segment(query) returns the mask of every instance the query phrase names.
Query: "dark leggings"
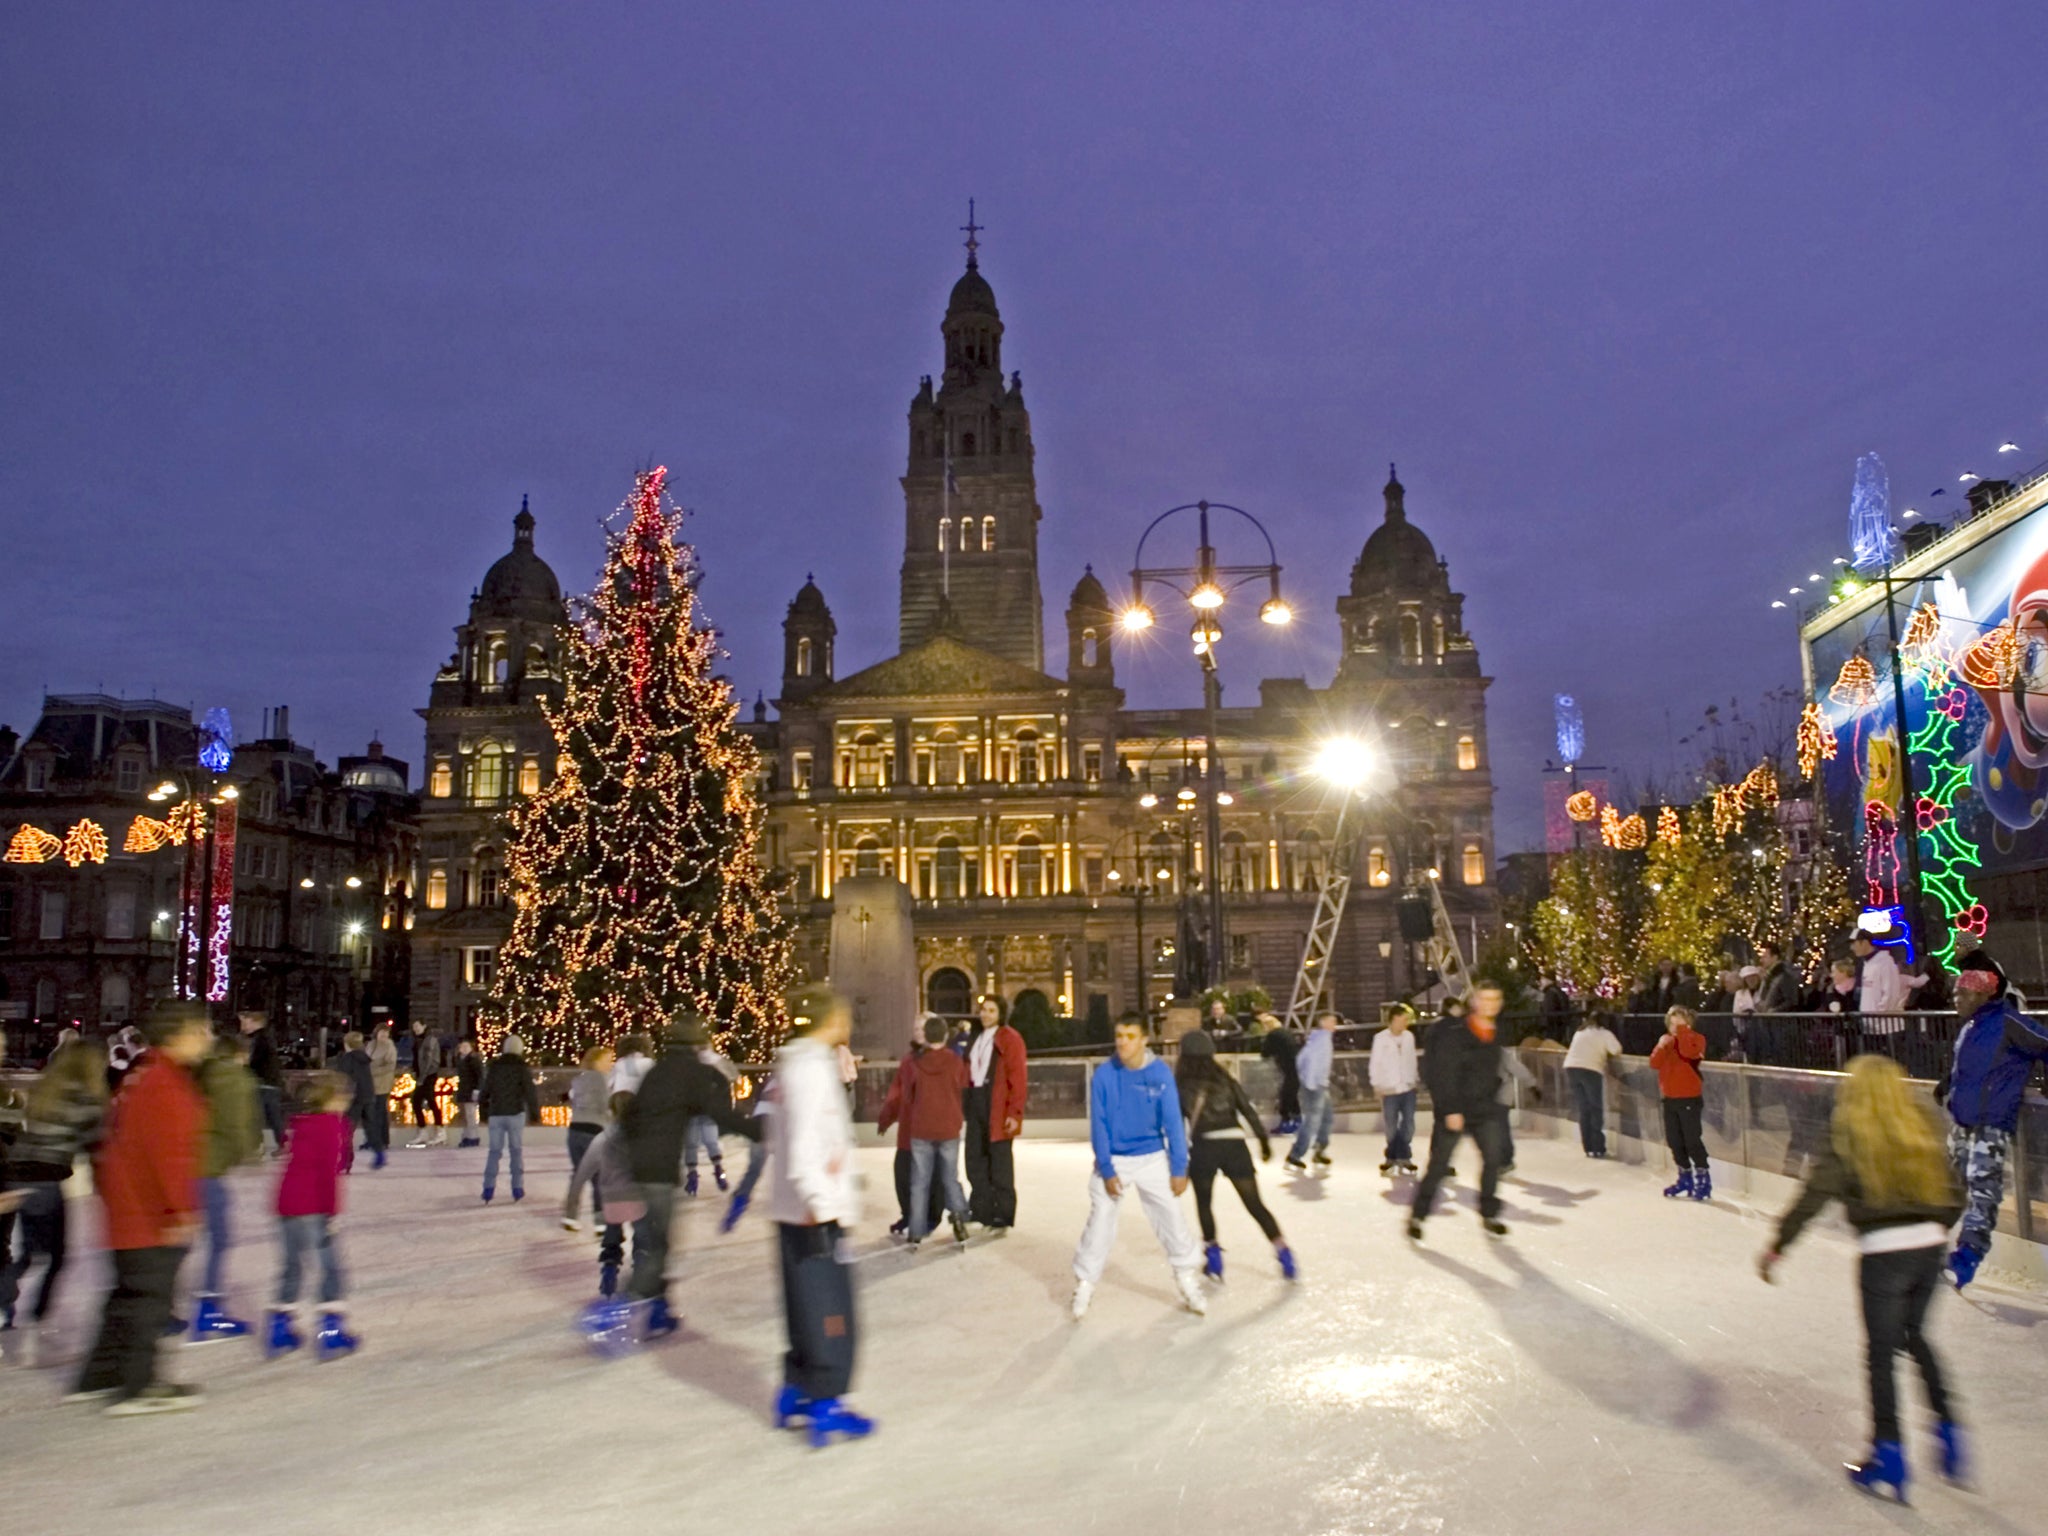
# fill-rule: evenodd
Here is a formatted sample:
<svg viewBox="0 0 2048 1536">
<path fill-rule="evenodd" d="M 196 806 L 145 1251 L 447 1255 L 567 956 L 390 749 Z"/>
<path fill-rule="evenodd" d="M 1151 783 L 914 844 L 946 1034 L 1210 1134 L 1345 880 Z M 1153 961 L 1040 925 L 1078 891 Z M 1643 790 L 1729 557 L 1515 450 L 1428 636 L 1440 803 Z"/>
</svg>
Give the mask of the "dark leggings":
<svg viewBox="0 0 2048 1536">
<path fill-rule="evenodd" d="M 1893 1366 L 1895 1354 L 1903 1349 L 1918 1365 L 1934 1415 L 1944 1422 L 1954 1418 L 1939 1362 L 1922 1331 L 1927 1310 L 1941 1281 L 1945 1245 L 1862 1255 L 1860 1267 L 1860 1285 L 1867 1340 L 1867 1357 L 1874 1440 L 1897 1441 L 1901 1438 Z"/>
<path fill-rule="evenodd" d="M 56 1283 L 65 1265 L 67 1253 L 67 1213 L 62 1186 L 54 1183 L 27 1184 L 28 1198 L 18 1213 L 22 1252 L 9 1269 L 4 1248 L 0 1248 L 0 1267 L 7 1282 L 17 1285 L 27 1274 L 37 1257 L 42 1257 L 46 1263 L 30 1316 L 34 1321 L 43 1321 L 51 1310 Z"/>
<path fill-rule="evenodd" d="M 1262 1200 L 1248 1144 L 1242 1139 L 1197 1139 L 1191 1141 L 1189 1169 L 1203 1241 L 1211 1244 L 1217 1240 L 1212 1198 L 1214 1180 L 1219 1173 L 1229 1180 L 1247 1210 L 1270 1242 L 1281 1241 L 1280 1227 Z"/>
</svg>

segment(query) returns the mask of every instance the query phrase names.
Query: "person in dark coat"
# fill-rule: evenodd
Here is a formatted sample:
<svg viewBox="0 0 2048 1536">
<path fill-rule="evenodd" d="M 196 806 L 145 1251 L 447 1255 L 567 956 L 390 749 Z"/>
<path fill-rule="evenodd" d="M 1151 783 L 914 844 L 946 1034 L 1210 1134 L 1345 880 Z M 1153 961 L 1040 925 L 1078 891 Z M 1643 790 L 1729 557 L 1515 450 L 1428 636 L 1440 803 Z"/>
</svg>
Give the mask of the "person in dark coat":
<svg viewBox="0 0 2048 1536">
<path fill-rule="evenodd" d="M 1449 1174 L 1457 1143 L 1468 1134 L 1479 1147 L 1482 1165 L 1478 1207 L 1486 1232 L 1499 1237 L 1508 1230 L 1499 1217 L 1498 1185 L 1505 1156 L 1508 1117 L 1499 1097 L 1503 1070 L 1497 1022 L 1505 1000 L 1499 985 L 1482 982 L 1473 994 L 1471 1010 L 1464 1017 L 1445 1017 L 1431 1026 L 1424 1043 L 1420 1073 L 1430 1093 L 1434 1115 L 1429 1164 L 1417 1187 L 1406 1230 L 1410 1238 L 1419 1240 L 1438 1189 Z"/>
<path fill-rule="evenodd" d="M 455 1055 L 456 1091 L 456 1106 L 462 1115 L 463 1131 L 458 1148 L 472 1148 L 480 1144 L 476 1133 L 479 1122 L 479 1106 L 484 1074 L 484 1065 L 476 1050 L 474 1041 L 466 1037 L 458 1042 Z"/>
<path fill-rule="evenodd" d="M 1701 1009 L 1705 995 L 1696 966 L 1688 962 L 1679 965 L 1673 1005 L 1689 1008 L 1697 1013 Z"/>
<path fill-rule="evenodd" d="M 762 1129 L 756 1119 L 734 1112 L 729 1080 L 697 1054 L 711 1039 L 706 1023 L 694 1014 L 682 1014 L 669 1027 L 662 1055 L 645 1074 L 624 1122 L 634 1182 L 644 1191 L 647 1206 L 645 1246 L 636 1257 L 628 1287 L 629 1301 L 644 1309 L 638 1336 L 651 1340 L 674 1332 L 681 1325 L 668 1308 L 666 1280 L 674 1206 L 688 1126 L 694 1117 L 709 1117 L 723 1133 L 758 1141 Z"/>
<path fill-rule="evenodd" d="M 1801 987 L 1798 976 L 1785 961 L 1783 951 L 1774 944 L 1766 942 L 1758 945 L 1758 954 L 1763 973 L 1758 998 L 1757 1012 L 1769 1014 L 1795 1013 L 1800 1011 Z"/>
<path fill-rule="evenodd" d="M 370 1113 L 377 1096 L 373 1080 L 371 1065 L 362 1033 L 352 1030 L 343 1035 L 343 1053 L 336 1059 L 335 1068 L 350 1083 L 353 1095 L 348 1112 L 348 1121 L 352 1128 L 348 1153 L 343 1169 L 344 1174 L 351 1172 L 357 1147 L 354 1135 L 359 1132 L 364 1138 L 364 1150 L 371 1145 Z"/>
<path fill-rule="evenodd" d="M 275 1037 L 265 1012 L 250 1011 L 238 1014 L 238 1025 L 249 1042 L 248 1070 L 257 1083 L 263 1127 L 273 1138 L 272 1156 L 281 1156 L 287 1132 L 282 1061 Z"/>
<path fill-rule="evenodd" d="M 411 1026 L 413 1087 L 409 1100 L 417 1133 L 409 1147 L 418 1148 L 446 1144 L 446 1129 L 442 1126 L 438 1105 L 438 1082 L 443 1070 L 442 1040 L 429 1029 L 425 1020 L 415 1020 Z"/>
<path fill-rule="evenodd" d="M 523 1128 L 530 1123 L 539 1123 L 541 1109 L 537 1086 L 524 1057 L 524 1042 L 515 1034 L 507 1035 L 485 1071 L 480 1098 L 488 1130 L 489 1147 L 483 1176 L 482 1199 L 487 1205 L 493 1198 L 501 1153 L 509 1149 L 512 1196 L 515 1203 L 523 1200 Z"/>
<path fill-rule="evenodd" d="M 1301 1043 L 1292 1030 L 1276 1019 L 1266 1016 L 1262 1022 L 1270 1022 L 1260 1041 L 1260 1054 L 1263 1059 L 1273 1062 L 1280 1075 L 1278 1110 L 1279 1118 L 1274 1134 L 1289 1135 L 1297 1132 L 1301 1121 L 1300 1083 L 1296 1062 Z"/>
</svg>

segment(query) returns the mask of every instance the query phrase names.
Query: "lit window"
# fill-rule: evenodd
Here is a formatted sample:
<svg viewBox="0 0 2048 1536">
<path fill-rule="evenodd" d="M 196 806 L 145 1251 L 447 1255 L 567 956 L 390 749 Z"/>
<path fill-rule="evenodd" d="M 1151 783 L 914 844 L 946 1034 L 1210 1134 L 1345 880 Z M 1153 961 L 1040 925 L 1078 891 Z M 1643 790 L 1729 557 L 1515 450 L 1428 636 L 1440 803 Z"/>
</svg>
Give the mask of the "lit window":
<svg viewBox="0 0 2048 1536">
<path fill-rule="evenodd" d="M 1083 777 L 1085 782 L 1100 783 L 1102 776 L 1102 748 L 1098 745 L 1090 745 L 1083 748 Z"/>
<path fill-rule="evenodd" d="M 529 796 L 539 794 L 541 787 L 541 772 L 538 757 L 528 757 L 523 761 L 520 777 L 520 793 Z"/>
<path fill-rule="evenodd" d="M 478 873 L 478 905 L 485 907 L 495 907 L 499 905 L 501 877 L 499 871 L 494 868 L 485 868 Z"/>
<path fill-rule="evenodd" d="M 813 755 L 808 752 L 796 752 L 792 759 L 792 783 L 795 790 L 801 793 L 808 793 L 813 785 Z"/>
<path fill-rule="evenodd" d="M 446 908 L 448 899 L 448 879 L 446 869 L 436 868 L 429 873 L 426 885 L 426 906 L 432 910 L 442 910 Z"/>
<path fill-rule="evenodd" d="M 435 759 L 430 778 L 430 796 L 440 798 L 450 797 L 452 791 L 452 765 L 448 758 L 443 757 Z"/>
<path fill-rule="evenodd" d="M 952 520 L 949 516 L 939 520 L 938 549 L 943 553 L 949 548 L 952 524 Z"/>
<path fill-rule="evenodd" d="M 1020 897 L 1036 897 L 1044 894 L 1045 868 L 1044 853 L 1036 838 L 1027 836 L 1020 840 L 1015 859 L 1015 881 L 1013 894 Z"/>
<path fill-rule="evenodd" d="M 1476 739 L 1468 734 L 1458 738 L 1456 746 L 1456 759 L 1458 769 L 1464 771 L 1475 770 L 1478 766 L 1478 756 Z"/>
<path fill-rule="evenodd" d="M 1375 844 L 1368 850 L 1368 884 L 1377 888 L 1384 888 L 1391 883 L 1391 873 L 1387 848 L 1383 845 Z"/>
<path fill-rule="evenodd" d="M 941 839 L 934 856 L 934 866 L 936 886 L 935 894 L 942 899 L 957 899 L 964 894 L 962 886 L 962 854 L 957 840 L 949 835 Z"/>
<path fill-rule="evenodd" d="M 802 637 L 796 641 L 795 675 L 799 677 L 808 677 L 812 675 L 813 661 L 813 642 L 809 637 Z"/>
<path fill-rule="evenodd" d="M 1040 777 L 1040 758 L 1037 733 L 1028 729 L 1017 732 L 1017 782 L 1036 783 Z"/>
<path fill-rule="evenodd" d="M 981 547 L 983 551 L 994 551 L 996 547 L 996 519 L 992 516 L 987 516 L 982 519 L 981 536 Z"/>
<path fill-rule="evenodd" d="M 1462 872 L 1463 884 L 1477 886 L 1485 883 L 1486 869 L 1483 849 L 1479 843 L 1467 843 L 1464 848 L 1462 858 Z"/>
<path fill-rule="evenodd" d="M 506 786 L 505 759 L 503 752 L 496 744 L 488 744 L 478 750 L 472 770 L 472 799 L 484 802 L 495 802 L 504 799 Z"/>
<path fill-rule="evenodd" d="M 959 525 L 959 550 L 964 553 L 970 551 L 974 546 L 974 520 L 970 517 L 961 517 Z"/>
<path fill-rule="evenodd" d="M 480 990 L 488 989 L 493 982 L 495 969 L 495 950 L 488 946 L 478 946 L 465 949 L 465 982 L 470 988 Z"/>
</svg>

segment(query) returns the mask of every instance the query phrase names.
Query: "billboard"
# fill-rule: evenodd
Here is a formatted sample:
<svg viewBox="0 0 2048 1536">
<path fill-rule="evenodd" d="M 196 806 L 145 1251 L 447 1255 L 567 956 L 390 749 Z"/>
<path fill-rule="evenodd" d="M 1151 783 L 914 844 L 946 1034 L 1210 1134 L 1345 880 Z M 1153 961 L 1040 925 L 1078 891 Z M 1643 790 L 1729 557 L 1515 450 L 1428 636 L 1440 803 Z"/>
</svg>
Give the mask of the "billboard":
<svg viewBox="0 0 2048 1536">
<path fill-rule="evenodd" d="M 1898 903 L 1913 853 L 1919 854 L 1924 919 L 1945 929 L 1934 948 L 1945 957 L 1985 929 L 1984 875 L 2048 865 L 2048 478 L 2037 479 L 1813 619 L 1803 628 L 1810 707 L 1819 731 L 1810 735 L 1831 826 L 1852 831 L 1864 904 L 1877 908 Z"/>
</svg>

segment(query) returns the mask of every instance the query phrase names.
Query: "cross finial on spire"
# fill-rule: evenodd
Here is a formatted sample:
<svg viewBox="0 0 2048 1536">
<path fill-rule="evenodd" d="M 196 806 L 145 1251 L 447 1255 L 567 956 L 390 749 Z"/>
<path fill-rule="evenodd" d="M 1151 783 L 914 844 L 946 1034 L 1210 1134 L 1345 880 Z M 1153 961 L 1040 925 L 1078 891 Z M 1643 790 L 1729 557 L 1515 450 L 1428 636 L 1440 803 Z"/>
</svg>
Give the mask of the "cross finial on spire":
<svg viewBox="0 0 2048 1536">
<path fill-rule="evenodd" d="M 966 235 L 967 264 L 970 269 L 977 269 L 978 235 L 985 227 L 977 224 L 975 217 L 975 199 L 970 198 L 970 216 L 967 224 L 960 227 Z"/>
</svg>

